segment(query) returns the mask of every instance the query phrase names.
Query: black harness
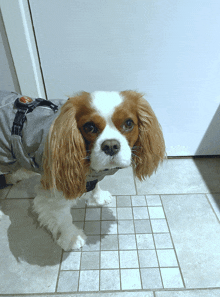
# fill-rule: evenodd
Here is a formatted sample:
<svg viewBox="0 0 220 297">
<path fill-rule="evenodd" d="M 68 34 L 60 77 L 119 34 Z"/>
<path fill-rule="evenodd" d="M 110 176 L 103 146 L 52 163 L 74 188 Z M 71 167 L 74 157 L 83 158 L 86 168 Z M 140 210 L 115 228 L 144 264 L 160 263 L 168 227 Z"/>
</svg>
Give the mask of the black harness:
<svg viewBox="0 0 220 297">
<path fill-rule="evenodd" d="M 54 112 L 58 112 L 58 106 L 52 103 L 51 101 L 39 98 L 37 98 L 33 101 L 30 97 L 23 96 L 25 97 L 17 98 L 14 103 L 14 106 L 17 110 L 13 124 L 12 129 L 11 135 L 18 135 L 22 138 L 22 131 L 23 125 L 26 120 L 26 114 L 33 111 L 36 107 L 41 106 L 47 106 L 51 108 Z"/>
</svg>

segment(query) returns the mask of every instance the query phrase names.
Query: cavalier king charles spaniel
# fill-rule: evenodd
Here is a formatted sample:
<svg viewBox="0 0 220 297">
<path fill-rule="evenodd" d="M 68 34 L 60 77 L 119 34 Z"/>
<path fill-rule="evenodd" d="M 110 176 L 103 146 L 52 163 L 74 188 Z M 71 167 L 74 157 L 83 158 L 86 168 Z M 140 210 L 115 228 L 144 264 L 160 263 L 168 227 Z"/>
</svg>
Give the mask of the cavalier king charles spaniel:
<svg viewBox="0 0 220 297">
<path fill-rule="evenodd" d="M 114 173 L 120 168 L 133 167 L 134 174 L 139 180 L 143 180 L 154 172 L 165 157 L 165 144 L 160 125 L 151 107 L 141 94 L 134 91 L 110 92 L 99 91 L 92 93 L 83 92 L 73 97 L 69 98 L 61 108 L 61 112 L 51 125 L 44 148 L 43 167 L 43 172 L 40 185 L 37 190 L 37 195 L 34 200 L 34 209 L 37 213 L 40 224 L 47 227 L 60 247 L 65 250 L 78 249 L 84 245 L 86 240 L 84 233 L 73 224 L 70 209 L 81 198 L 90 196 L 90 204 L 101 206 L 107 204 L 111 201 L 111 193 L 101 190 L 98 181 L 102 180 L 100 176 Z M 88 181 L 92 182 L 96 180 L 90 193 L 86 194 Z"/>
</svg>

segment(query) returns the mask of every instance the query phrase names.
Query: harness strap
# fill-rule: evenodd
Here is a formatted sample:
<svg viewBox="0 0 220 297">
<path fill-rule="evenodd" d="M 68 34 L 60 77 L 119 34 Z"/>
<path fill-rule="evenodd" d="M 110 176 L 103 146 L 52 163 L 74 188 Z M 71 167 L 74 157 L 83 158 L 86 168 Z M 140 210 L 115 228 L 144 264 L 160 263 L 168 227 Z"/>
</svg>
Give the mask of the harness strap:
<svg viewBox="0 0 220 297">
<path fill-rule="evenodd" d="M 86 183 L 86 188 L 87 192 L 88 192 L 92 191 L 95 187 L 98 181 L 98 179 L 95 180 L 86 182 L 88 183 Z"/>
<path fill-rule="evenodd" d="M 22 143 L 22 131 L 24 123 L 27 119 L 25 114 L 32 112 L 36 107 L 41 106 L 47 106 L 51 108 L 54 112 L 58 112 L 58 106 L 54 104 L 50 101 L 44 99 L 38 98 L 33 101 L 30 97 L 24 96 L 20 98 L 15 99 L 14 106 L 17 110 L 13 124 L 11 134 L 12 145 L 11 147 L 13 159 L 14 158 L 21 160 L 22 160 L 22 165 L 23 165 L 28 169 L 33 170 L 33 168 L 39 168 L 39 165 L 36 163 L 34 158 L 29 156 L 30 155 L 26 153 Z"/>
<path fill-rule="evenodd" d="M 11 135 L 18 135 L 22 138 L 22 131 L 23 125 L 26 120 L 26 114 L 33 111 L 36 107 L 41 106 L 47 106 L 51 108 L 54 112 L 57 112 L 58 108 L 58 106 L 47 100 L 39 98 L 35 99 L 34 101 L 29 97 L 23 96 L 25 97 L 17 98 L 14 103 L 14 107 L 18 109 L 17 114 L 16 112 L 15 118 L 13 123 Z"/>
</svg>

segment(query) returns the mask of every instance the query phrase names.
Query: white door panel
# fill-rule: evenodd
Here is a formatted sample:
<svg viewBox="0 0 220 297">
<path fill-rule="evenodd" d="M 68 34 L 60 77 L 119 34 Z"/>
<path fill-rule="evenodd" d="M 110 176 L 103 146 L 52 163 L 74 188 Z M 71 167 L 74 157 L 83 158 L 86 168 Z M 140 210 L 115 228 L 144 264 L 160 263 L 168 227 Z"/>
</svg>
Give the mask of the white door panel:
<svg viewBox="0 0 220 297">
<path fill-rule="evenodd" d="M 100 90 L 117 90 L 134 89 L 147 94 L 147 99 L 152 106 L 163 128 L 168 155 L 173 156 L 203 154 L 220 154 L 220 147 L 218 117 L 214 116 L 217 112 L 220 101 L 220 2 L 213 0 L 188 0 L 184 1 L 168 0 L 98 0 L 94 1 L 84 0 L 29 0 L 35 34 L 46 91 L 48 98 L 65 98 L 81 90 L 89 91 Z"/>
</svg>

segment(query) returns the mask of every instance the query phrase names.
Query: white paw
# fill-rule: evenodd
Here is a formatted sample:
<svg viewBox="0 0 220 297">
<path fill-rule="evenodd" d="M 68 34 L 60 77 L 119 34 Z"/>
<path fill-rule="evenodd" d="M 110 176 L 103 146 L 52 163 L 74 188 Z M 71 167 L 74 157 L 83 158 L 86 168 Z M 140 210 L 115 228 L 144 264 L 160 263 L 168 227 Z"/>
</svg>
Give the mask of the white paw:
<svg viewBox="0 0 220 297">
<path fill-rule="evenodd" d="M 88 200 L 87 205 L 90 206 L 104 206 L 110 203 L 111 203 L 112 197 L 111 193 L 109 191 L 105 191 L 101 190 L 99 191 L 93 195 L 93 197 Z"/>
<path fill-rule="evenodd" d="M 76 234 L 75 230 L 74 232 L 72 232 L 62 233 L 57 241 L 57 243 L 60 247 L 66 251 L 69 251 L 73 249 L 79 249 L 85 244 L 86 240 L 86 236 L 82 231 L 78 229 Z"/>
</svg>

